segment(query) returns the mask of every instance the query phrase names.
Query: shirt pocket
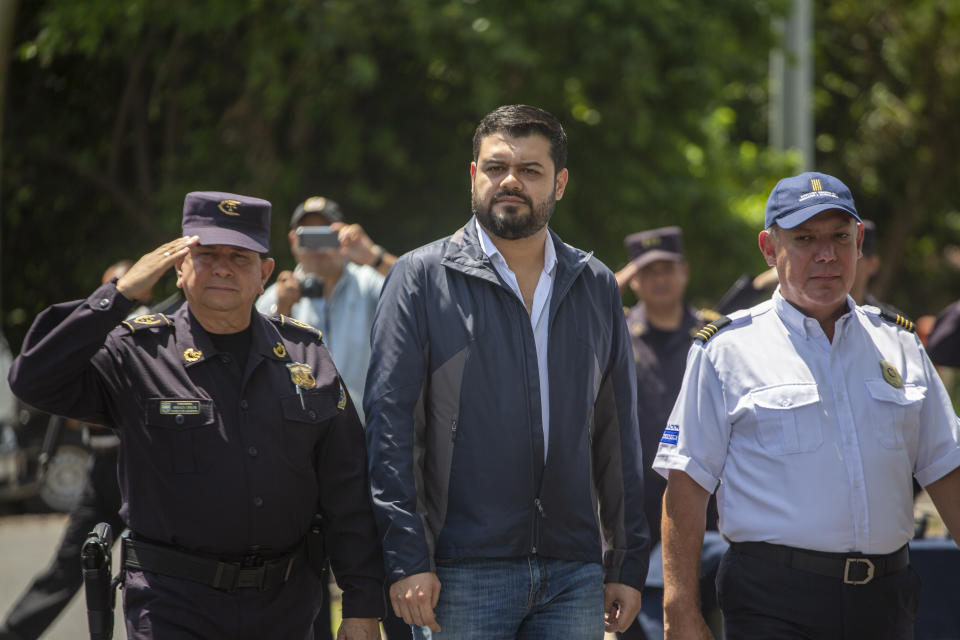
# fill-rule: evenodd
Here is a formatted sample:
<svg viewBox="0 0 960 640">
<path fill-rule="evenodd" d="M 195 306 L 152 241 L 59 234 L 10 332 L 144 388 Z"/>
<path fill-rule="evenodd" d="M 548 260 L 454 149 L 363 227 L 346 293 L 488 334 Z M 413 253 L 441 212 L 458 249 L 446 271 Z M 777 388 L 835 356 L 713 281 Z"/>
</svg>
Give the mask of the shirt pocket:
<svg viewBox="0 0 960 640">
<path fill-rule="evenodd" d="M 295 394 L 280 397 L 283 426 L 284 450 L 286 456 L 297 468 L 307 468 L 313 465 L 315 450 L 326 434 L 329 420 L 338 414 L 338 390 L 307 390 L 300 394 Z"/>
<path fill-rule="evenodd" d="M 175 474 L 200 473 L 209 470 L 212 463 L 210 456 L 214 444 L 208 440 L 216 436 L 214 409 L 213 401 L 206 399 L 178 398 L 148 398 L 146 402 L 146 413 L 145 422 L 159 457 L 167 461 L 169 471 Z"/>
<path fill-rule="evenodd" d="M 906 433 L 914 433 L 919 427 L 919 414 L 927 391 L 924 387 L 908 384 L 898 388 L 892 386 L 883 379 L 865 379 L 865 383 L 870 398 L 866 414 L 869 428 L 883 447 L 890 449 L 904 449 Z"/>
<path fill-rule="evenodd" d="M 762 448 L 775 455 L 783 455 L 816 451 L 823 442 L 820 398 L 816 383 L 797 383 L 780 385 L 754 391 L 750 394 L 757 422 L 757 436 Z"/>
</svg>

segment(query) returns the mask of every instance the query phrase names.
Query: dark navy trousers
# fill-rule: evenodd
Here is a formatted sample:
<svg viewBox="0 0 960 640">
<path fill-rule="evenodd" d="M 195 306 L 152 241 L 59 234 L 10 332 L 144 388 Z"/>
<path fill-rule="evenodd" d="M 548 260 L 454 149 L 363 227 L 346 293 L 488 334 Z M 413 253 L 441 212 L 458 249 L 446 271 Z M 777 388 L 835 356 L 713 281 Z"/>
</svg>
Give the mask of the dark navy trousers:
<svg viewBox="0 0 960 640">
<path fill-rule="evenodd" d="M 724 628 L 727 640 L 770 638 L 791 640 L 913 640 L 914 625 L 921 589 L 920 578 L 912 567 L 875 579 L 866 585 L 848 585 L 837 579 L 795 569 L 728 550 L 722 559 L 717 577 L 718 597 L 724 617 Z"/>
</svg>

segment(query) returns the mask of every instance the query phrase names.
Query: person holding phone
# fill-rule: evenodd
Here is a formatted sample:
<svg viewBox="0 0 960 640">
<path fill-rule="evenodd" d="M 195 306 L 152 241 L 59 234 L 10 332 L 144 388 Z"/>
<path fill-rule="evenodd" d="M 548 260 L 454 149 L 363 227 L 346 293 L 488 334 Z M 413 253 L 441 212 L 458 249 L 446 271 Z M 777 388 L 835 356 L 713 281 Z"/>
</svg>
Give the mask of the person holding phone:
<svg viewBox="0 0 960 640">
<path fill-rule="evenodd" d="M 285 315 L 319 328 L 351 396 L 356 399 L 359 411 L 370 353 L 369 334 L 384 277 L 396 260 L 395 256 L 373 242 L 360 225 L 346 223 L 340 207 L 334 200 L 314 195 L 296 207 L 291 219 L 288 237 L 296 265 L 294 269 L 281 272 L 256 303 L 258 311 L 270 315 Z"/>
</svg>

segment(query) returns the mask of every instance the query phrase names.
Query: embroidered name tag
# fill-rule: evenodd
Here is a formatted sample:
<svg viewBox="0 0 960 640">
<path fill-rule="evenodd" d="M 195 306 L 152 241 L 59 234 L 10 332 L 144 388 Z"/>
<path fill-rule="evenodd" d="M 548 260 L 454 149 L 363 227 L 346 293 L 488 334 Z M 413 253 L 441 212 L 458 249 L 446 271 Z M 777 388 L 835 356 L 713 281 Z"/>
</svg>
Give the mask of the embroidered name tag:
<svg viewBox="0 0 960 640">
<path fill-rule="evenodd" d="M 667 425 L 660 440 L 661 443 L 672 444 L 677 444 L 679 435 L 679 425 Z"/>
<path fill-rule="evenodd" d="M 200 415 L 200 402 L 196 400 L 182 400 L 180 401 L 161 401 L 159 405 L 159 410 L 161 415 Z"/>
</svg>

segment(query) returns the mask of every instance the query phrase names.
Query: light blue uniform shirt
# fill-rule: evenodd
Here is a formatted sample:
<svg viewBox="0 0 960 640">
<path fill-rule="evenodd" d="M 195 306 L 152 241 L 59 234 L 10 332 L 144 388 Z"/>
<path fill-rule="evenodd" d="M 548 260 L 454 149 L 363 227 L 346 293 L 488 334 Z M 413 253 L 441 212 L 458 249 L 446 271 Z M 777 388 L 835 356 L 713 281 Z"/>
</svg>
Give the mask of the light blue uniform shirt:
<svg viewBox="0 0 960 640">
<path fill-rule="evenodd" d="M 716 488 L 721 532 L 730 542 L 761 541 L 821 551 L 883 554 L 895 551 L 912 538 L 914 529 L 911 474 L 925 487 L 960 465 L 960 430 L 947 393 L 916 335 L 880 317 L 877 307 L 857 307 L 848 296 L 848 312 L 838 319 L 831 343 L 816 320 L 801 313 L 781 296 L 778 288 L 771 300 L 731 315 L 732 323 L 706 342 L 696 341 L 690 350 L 681 391 L 670 416 L 653 467 L 665 477 L 671 469 L 682 470 L 709 492 Z M 884 375 L 881 360 L 893 366 L 897 375 Z"/>
<path fill-rule="evenodd" d="M 544 256 L 544 265 L 535 290 L 531 310 L 529 315 L 535 341 L 539 377 L 544 445 L 544 460 L 546 463 L 549 441 L 549 382 L 548 373 L 549 303 L 552 296 L 552 288 L 557 262 L 556 252 L 548 232 L 545 239 Z M 507 283 L 523 304 L 523 297 L 515 275 L 481 225 L 475 221 L 481 248 L 488 257 L 501 278 Z"/>
<path fill-rule="evenodd" d="M 362 420 L 364 420 L 362 397 L 370 356 L 370 335 L 373 319 L 384 277 L 372 267 L 357 264 L 347 261 L 328 301 L 325 297 L 302 298 L 291 308 L 291 316 L 320 330 L 325 344 Z M 256 302 L 257 310 L 270 316 L 276 314 L 277 286 L 274 282 Z M 294 274 L 302 278 L 304 270 L 297 264 Z"/>
</svg>

